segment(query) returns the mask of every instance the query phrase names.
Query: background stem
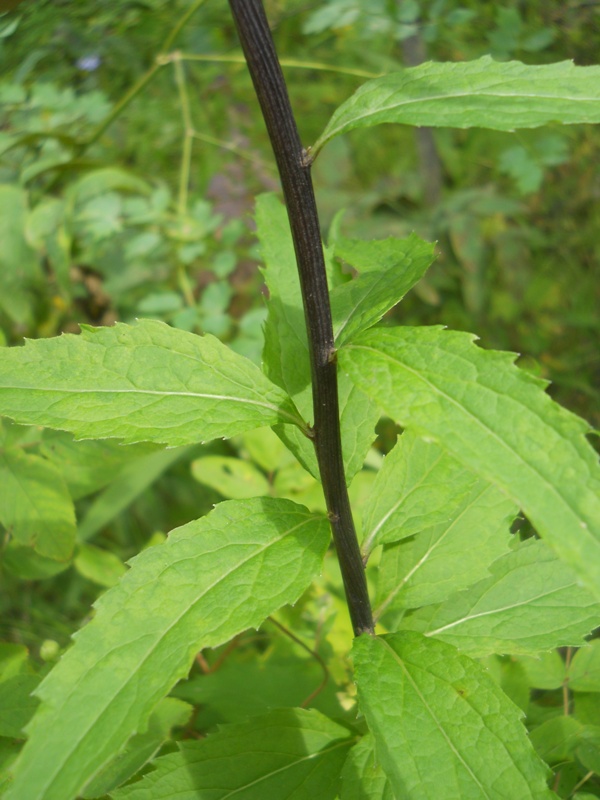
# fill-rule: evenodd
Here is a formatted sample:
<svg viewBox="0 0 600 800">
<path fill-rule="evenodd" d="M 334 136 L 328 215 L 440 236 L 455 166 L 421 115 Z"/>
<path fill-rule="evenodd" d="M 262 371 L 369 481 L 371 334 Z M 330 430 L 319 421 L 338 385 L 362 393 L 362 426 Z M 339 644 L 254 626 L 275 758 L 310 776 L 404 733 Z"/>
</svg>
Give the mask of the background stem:
<svg viewBox="0 0 600 800">
<path fill-rule="evenodd" d="M 298 267 L 307 328 L 311 367 L 314 414 L 314 442 L 325 497 L 355 635 L 374 631 L 365 575 L 353 521 L 345 479 L 341 445 L 336 362 L 330 307 L 319 222 L 308 160 L 302 147 L 283 77 L 261 0 L 230 0 L 231 9 L 269 135 L 279 171 L 290 223 Z"/>
</svg>

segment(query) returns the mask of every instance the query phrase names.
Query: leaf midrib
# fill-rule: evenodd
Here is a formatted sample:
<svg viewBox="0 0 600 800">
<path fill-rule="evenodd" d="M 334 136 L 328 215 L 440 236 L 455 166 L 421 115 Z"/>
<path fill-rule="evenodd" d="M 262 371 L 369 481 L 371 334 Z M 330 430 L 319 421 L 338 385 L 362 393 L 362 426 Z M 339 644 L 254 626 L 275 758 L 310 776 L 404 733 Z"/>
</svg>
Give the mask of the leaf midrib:
<svg viewBox="0 0 600 800">
<path fill-rule="evenodd" d="M 413 688 L 414 691 L 433 721 L 457 759 L 463 766 L 487 800 L 493 800 L 479 780 L 469 765 L 464 759 L 461 754 L 456 748 L 454 744 L 441 722 L 434 713 L 400 656 L 385 640 L 379 639 L 378 641 L 391 653 L 392 657 L 398 664 Z"/>
<path fill-rule="evenodd" d="M 222 400 L 261 407 L 274 411 L 290 420 L 295 424 L 299 425 L 299 418 L 286 411 L 279 406 L 269 403 L 245 398 L 241 398 L 230 395 L 224 395 L 194 392 L 184 392 L 160 390 L 126 389 L 103 389 L 99 388 L 85 389 L 34 387 L 11 386 L 3 385 L 0 389 L 0 395 L 4 390 L 13 391 L 23 391 L 26 387 L 27 391 L 48 393 L 67 394 L 125 394 L 146 395 L 162 397 L 190 397 L 202 399 Z"/>
<path fill-rule="evenodd" d="M 44 790 L 52 788 L 56 776 L 70 760 L 84 742 L 90 731 L 104 715 L 109 707 L 128 685 L 153 654 L 155 650 L 173 628 L 180 623 L 182 619 L 196 607 L 197 603 L 202 600 L 220 583 L 240 569 L 257 556 L 261 555 L 267 550 L 298 529 L 315 520 L 314 516 L 311 517 L 287 530 L 275 539 L 271 540 L 261 548 L 252 552 L 248 557 L 237 563 L 234 569 L 218 578 L 214 583 L 204 589 L 202 593 L 165 629 L 131 671 L 128 677 L 104 705 L 89 726 L 81 733 L 77 742 L 59 763 L 49 777 L 49 782 L 44 785 Z M 69 695 L 62 701 L 61 708 L 65 706 L 81 682 L 91 671 L 87 670 L 71 688 Z M 181 559 L 177 562 L 195 559 L 197 555 Z M 98 769 L 105 765 L 112 757 L 111 755 Z M 173 566 L 171 563 L 163 571 Z"/>
<path fill-rule="evenodd" d="M 353 115 L 351 119 L 327 131 L 327 139 L 322 139 L 322 144 L 334 137 L 349 124 L 353 125 L 360 121 L 388 111 L 416 104 L 422 104 L 458 98 L 478 98 L 485 99 L 489 98 L 518 99 L 539 99 L 545 102 L 556 101 L 588 102 L 598 104 L 598 97 L 574 97 L 567 95 L 554 95 L 517 93 L 513 94 L 496 93 L 488 91 L 477 91 L 469 93 L 450 93 L 414 98 L 408 98 L 402 101 L 368 110 L 364 114 Z M 355 102 L 363 98 L 366 92 L 355 98 Z M 376 91 L 375 86 L 371 91 Z M 343 115 L 339 116 L 343 120 Z M 349 105 L 348 109 L 353 108 Z"/>
<path fill-rule="evenodd" d="M 420 372 L 410 367 L 382 350 L 365 345 L 355 345 L 347 345 L 348 349 L 362 349 L 373 353 L 378 356 L 382 356 L 413 375 L 432 389 L 435 393 L 444 398 L 469 417 L 481 428 L 495 439 L 498 443 L 521 463 L 538 477 L 547 489 L 551 491 L 569 510 L 580 524 L 580 530 L 584 530 L 592 539 L 594 543 L 598 544 L 597 540 L 591 533 L 586 523 L 582 520 L 577 511 L 563 495 L 555 484 L 548 481 L 538 468 L 529 462 L 517 451 L 491 428 L 468 409 L 433 383 Z M 500 393 L 490 387 L 475 383 L 500 397 L 508 398 L 530 413 L 531 409 L 512 396 Z M 510 497 L 521 504 L 521 499 L 515 497 L 510 489 Z M 533 412 L 538 420 L 546 427 L 546 422 Z M 491 482 L 496 482 L 494 477 Z M 585 527 L 581 528 L 582 522 Z"/>
</svg>

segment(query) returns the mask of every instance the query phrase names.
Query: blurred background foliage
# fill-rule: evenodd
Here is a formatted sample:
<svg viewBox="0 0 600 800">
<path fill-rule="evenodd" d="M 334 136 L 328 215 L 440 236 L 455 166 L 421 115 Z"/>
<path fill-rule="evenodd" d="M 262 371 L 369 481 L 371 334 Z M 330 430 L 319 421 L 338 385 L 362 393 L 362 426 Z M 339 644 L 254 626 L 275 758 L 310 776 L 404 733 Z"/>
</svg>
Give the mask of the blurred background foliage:
<svg viewBox="0 0 600 800">
<path fill-rule="evenodd" d="M 227 6 L 223 0 L 24 0 L 0 5 L 0 338 L 4 345 L 78 330 L 79 321 L 98 326 L 150 316 L 187 330 L 212 333 L 259 363 L 265 307 L 252 215 L 255 195 L 278 188 L 277 174 Z M 552 127 L 515 133 L 381 126 L 351 133 L 329 144 L 312 169 L 325 236 L 335 216 L 344 234 L 368 239 L 417 233 L 438 243 L 438 259 L 424 280 L 389 318 L 396 324 L 443 324 L 480 334 L 482 346 L 522 352 L 521 364 L 552 382 L 548 391 L 560 402 L 600 428 L 600 237 L 600 130 L 591 126 Z M 53 660 L 85 617 L 96 594 L 117 580 L 128 557 L 160 540 L 173 527 L 207 512 L 219 499 L 253 493 L 293 497 L 315 509 L 323 507 L 317 484 L 266 434 L 170 452 L 143 445 L 124 448 L 112 443 L 74 443 L 68 435 L 3 424 L 1 446 L 21 448 L 32 466 L 61 476 L 63 493 L 75 510 L 79 540 L 73 561 L 49 564 L 26 539 L 9 535 L 16 521 L 4 519 L 0 638 L 30 649 L 36 665 Z M 534 64 L 572 59 L 579 65 L 597 63 L 600 50 L 600 3 L 570 0 L 508 0 L 501 5 L 469 0 L 265 0 L 305 146 L 316 140 L 334 109 L 368 78 L 427 60 L 469 60 L 485 54 Z M 329 595 L 312 595 L 288 614 L 295 627 L 328 649 L 346 650 L 351 639 L 333 562 L 323 580 Z M 381 454 L 394 443 L 395 431 L 382 424 L 378 448 L 352 487 L 356 504 L 368 489 Z M 258 638 L 267 652 L 273 626 Z M 564 704 L 562 689 L 556 688 L 556 704 Z M 244 662 L 245 643 L 235 657 Z"/>
</svg>

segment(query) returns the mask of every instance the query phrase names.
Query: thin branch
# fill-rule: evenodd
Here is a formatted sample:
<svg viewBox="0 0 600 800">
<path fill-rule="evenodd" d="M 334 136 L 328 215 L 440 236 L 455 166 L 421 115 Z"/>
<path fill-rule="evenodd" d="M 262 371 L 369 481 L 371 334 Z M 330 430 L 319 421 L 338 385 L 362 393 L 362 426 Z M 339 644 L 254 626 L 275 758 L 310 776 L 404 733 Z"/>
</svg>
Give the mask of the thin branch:
<svg viewBox="0 0 600 800">
<path fill-rule="evenodd" d="M 267 619 L 277 627 L 287 636 L 301 647 L 310 655 L 315 659 L 322 669 L 324 677 L 318 687 L 301 702 L 300 707 L 305 708 L 321 693 L 327 684 L 329 679 L 329 671 L 323 659 L 316 650 L 312 649 L 307 645 L 291 631 L 270 615 Z"/>
<path fill-rule="evenodd" d="M 334 73 L 369 79 L 380 77 L 386 73 L 366 71 L 358 68 L 344 67 L 324 62 L 305 61 L 300 59 L 283 58 L 279 60 L 281 67 L 305 69 L 313 71 L 333 72 Z M 187 61 L 224 63 L 245 64 L 246 60 L 243 54 L 193 54 L 181 53 L 181 60 Z"/>
<path fill-rule="evenodd" d="M 278 166 L 288 213 L 299 273 L 308 338 L 311 367 L 314 417 L 314 441 L 324 493 L 355 635 L 373 632 L 373 622 L 365 575 L 353 521 L 345 479 L 341 444 L 336 359 L 327 282 L 318 216 L 307 154 L 302 147 L 265 13 L 260 0 L 230 0 L 230 5 Z"/>
<path fill-rule="evenodd" d="M 178 213 L 184 216 L 187 212 L 187 205 L 191 165 L 193 130 L 189 101 L 183 68 L 179 54 L 173 60 L 176 81 L 180 102 L 184 131 L 179 181 L 178 202 Z"/>
</svg>

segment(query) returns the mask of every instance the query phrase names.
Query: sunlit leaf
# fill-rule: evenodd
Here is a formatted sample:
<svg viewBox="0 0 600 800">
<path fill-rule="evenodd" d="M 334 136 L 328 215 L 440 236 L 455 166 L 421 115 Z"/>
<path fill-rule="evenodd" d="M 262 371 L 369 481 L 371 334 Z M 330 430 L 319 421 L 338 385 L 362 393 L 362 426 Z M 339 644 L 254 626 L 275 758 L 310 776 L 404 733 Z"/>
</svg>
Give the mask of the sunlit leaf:
<svg viewBox="0 0 600 800">
<path fill-rule="evenodd" d="M 340 363 L 361 389 L 376 398 L 385 412 L 402 425 L 435 440 L 461 462 L 504 491 L 526 513 L 538 532 L 600 599 L 600 467 L 597 454 L 585 438 L 590 429 L 586 422 L 557 405 L 543 390 L 545 383 L 514 366 L 514 354 L 483 350 L 474 345 L 472 335 L 435 327 L 407 328 L 368 331 L 338 351 Z"/>
<path fill-rule="evenodd" d="M 375 739 L 376 753 L 389 779 L 396 797 L 454 800 L 481 800 L 485 798 L 511 798 L 549 800 L 555 795 L 545 785 L 546 769 L 533 750 L 521 721 L 522 714 L 505 695 L 481 665 L 458 653 L 453 647 L 411 632 L 402 632 L 380 637 L 363 635 L 354 640 L 353 654 L 361 710 Z"/>
<path fill-rule="evenodd" d="M 143 731 L 152 709 L 189 670 L 197 651 L 221 644 L 246 628 L 259 625 L 265 617 L 286 603 L 295 602 L 319 570 L 329 539 L 329 523 L 289 500 L 261 499 L 223 502 L 209 515 L 173 531 L 164 544 L 148 548 L 133 560 L 131 569 L 118 584 L 99 599 L 95 619 L 77 634 L 75 643 L 36 691 L 43 703 L 28 729 L 29 740 L 15 767 L 15 780 L 6 798 L 42 797 L 46 800 L 70 800 L 118 753 L 132 735 Z"/>
<path fill-rule="evenodd" d="M 515 550 L 499 558 L 490 568 L 491 575 L 447 600 L 435 610 L 424 609 L 406 620 L 406 624 L 450 643 L 472 656 L 483 656 L 490 653 L 533 654 L 561 646 L 581 646 L 584 638 L 596 627 L 600 618 L 600 604 L 586 587 L 579 586 L 573 572 L 559 560 L 542 541 L 528 540 Z"/>
<path fill-rule="evenodd" d="M 379 578 L 375 603 L 377 616 L 410 608 L 415 608 L 444 600 L 457 591 L 489 575 L 490 565 L 508 551 L 510 540 L 509 527 L 517 511 L 515 505 L 500 491 L 484 480 L 478 480 L 447 521 L 428 527 L 410 538 L 385 546 L 379 563 L 378 574 Z"/>
<path fill-rule="evenodd" d="M 162 322 L 145 320 L 133 326 L 120 323 L 108 328 L 84 327 L 80 336 L 69 334 L 57 338 L 27 341 L 24 347 L 2 348 L 0 352 L 0 412 L 20 422 L 38 424 L 71 431 L 81 437 L 93 438 L 116 437 L 128 442 L 153 441 L 173 446 L 233 435 L 254 427 L 283 421 L 301 423 L 288 397 L 267 379 L 254 364 L 233 352 L 209 334 L 203 337 L 171 328 Z"/>
</svg>

